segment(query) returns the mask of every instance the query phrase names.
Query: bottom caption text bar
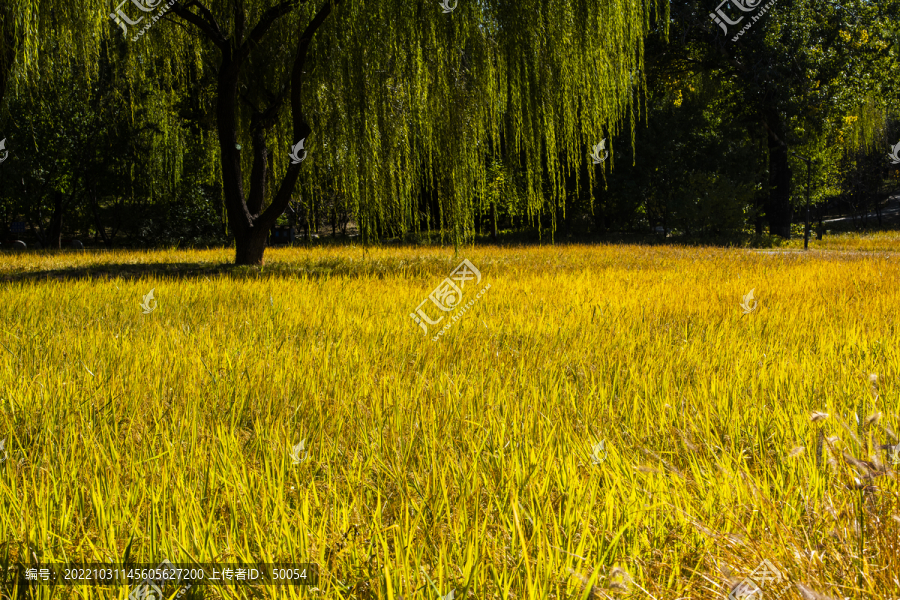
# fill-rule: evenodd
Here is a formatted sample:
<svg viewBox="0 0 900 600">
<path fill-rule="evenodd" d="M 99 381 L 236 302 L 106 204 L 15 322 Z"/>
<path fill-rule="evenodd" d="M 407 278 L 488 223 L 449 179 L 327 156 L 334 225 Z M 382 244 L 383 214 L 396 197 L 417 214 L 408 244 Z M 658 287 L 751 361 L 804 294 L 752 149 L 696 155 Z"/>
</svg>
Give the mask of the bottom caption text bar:
<svg viewBox="0 0 900 600">
<path fill-rule="evenodd" d="M 150 585 L 164 591 L 166 587 L 189 585 L 255 585 L 316 586 L 318 582 L 318 569 L 315 563 L 230 563 L 224 564 L 202 563 L 173 563 L 166 560 L 159 564 L 131 564 L 126 566 L 107 563 L 51 563 L 22 566 L 9 566 L 5 573 L 0 573 L 0 579 L 9 584 L 42 585 L 88 585 L 93 586 Z"/>
</svg>

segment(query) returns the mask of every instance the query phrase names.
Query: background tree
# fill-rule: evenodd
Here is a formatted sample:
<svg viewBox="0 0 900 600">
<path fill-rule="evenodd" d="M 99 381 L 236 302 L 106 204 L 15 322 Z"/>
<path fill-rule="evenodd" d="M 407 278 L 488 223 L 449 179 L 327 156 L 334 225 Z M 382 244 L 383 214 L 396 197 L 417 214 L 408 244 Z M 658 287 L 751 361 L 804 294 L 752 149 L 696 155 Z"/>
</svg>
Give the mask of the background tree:
<svg viewBox="0 0 900 600">
<path fill-rule="evenodd" d="M 900 3 L 894 0 L 873 3 L 863 0 L 835 3 L 792 0 L 778 3 L 735 42 L 732 38 L 750 19 L 730 28 L 727 36 L 708 16 L 714 6 L 694 0 L 672 3 L 671 43 L 659 54 L 664 68 L 713 75 L 723 84 L 723 91 L 733 95 L 726 117 L 745 124 L 754 140 L 765 140 L 768 172 L 761 208 L 772 234 L 789 237 L 792 214 L 791 199 L 797 162 L 791 151 L 810 157 L 826 144 L 829 123 L 858 112 L 860 97 L 878 97 L 880 102 L 897 95 L 896 78 L 898 61 L 897 22 L 900 17 Z M 734 9 L 734 18 L 742 14 Z"/>
</svg>

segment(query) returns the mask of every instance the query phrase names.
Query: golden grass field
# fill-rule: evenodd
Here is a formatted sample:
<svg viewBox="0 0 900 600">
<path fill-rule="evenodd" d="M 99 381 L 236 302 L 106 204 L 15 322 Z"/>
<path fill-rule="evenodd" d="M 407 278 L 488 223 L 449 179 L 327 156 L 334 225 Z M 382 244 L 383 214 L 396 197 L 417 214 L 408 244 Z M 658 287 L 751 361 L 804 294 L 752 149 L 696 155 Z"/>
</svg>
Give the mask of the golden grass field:
<svg viewBox="0 0 900 600">
<path fill-rule="evenodd" d="M 297 597 L 331 599 L 457 599 L 722 598 L 766 558 L 785 578 L 765 585 L 765 598 L 900 599 L 900 502 L 894 457 L 880 445 L 898 445 L 900 236 L 883 234 L 814 240 L 810 252 L 767 254 L 741 249 L 616 245 L 453 249 L 344 247 L 269 249 L 263 270 L 227 268 L 233 250 L 38 252 L 0 255 L 0 439 L 6 439 L 0 466 L 0 563 L 121 561 L 130 542 L 130 559 L 142 562 L 314 562 L 320 566 L 317 588 L 194 588 L 187 597 Z M 408 316 L 464 257 L 478 267 L 489 290 L 435 343 Z M 33 587 L 23 598 L 127 598 L 129 588 Z M 138 305 L 152 288 L 158 304 L 148 315 Z M 758 303 L 748 315 L 740 305 L 751 288 Z M 291 447 L 303 441 L 307 456 L 295 466 Z M 3 597 L 24 593 L 7 585 Z"/>
</svg>

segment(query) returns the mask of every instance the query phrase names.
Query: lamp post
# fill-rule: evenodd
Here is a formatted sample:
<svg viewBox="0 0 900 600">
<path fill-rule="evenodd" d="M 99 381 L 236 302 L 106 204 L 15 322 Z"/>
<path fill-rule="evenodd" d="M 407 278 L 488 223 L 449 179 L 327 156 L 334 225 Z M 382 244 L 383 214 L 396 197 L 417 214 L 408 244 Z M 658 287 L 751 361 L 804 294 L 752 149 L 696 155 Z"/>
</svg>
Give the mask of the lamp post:
<svg viewBox="0 0 900 600">
<path fill-rule="evenodd" d="M 810 231 L 810 195 L 811 173 L 811 165 L 812 159 L 810 158 L 804 157 L 796 153 L 791 151 L 791 154 L 803 161 L 807 163 L 807 174 L 806 197 L 806 217 L 804 237 L 804 250 L 808 250 L 808 246 Z"/>
</svg>

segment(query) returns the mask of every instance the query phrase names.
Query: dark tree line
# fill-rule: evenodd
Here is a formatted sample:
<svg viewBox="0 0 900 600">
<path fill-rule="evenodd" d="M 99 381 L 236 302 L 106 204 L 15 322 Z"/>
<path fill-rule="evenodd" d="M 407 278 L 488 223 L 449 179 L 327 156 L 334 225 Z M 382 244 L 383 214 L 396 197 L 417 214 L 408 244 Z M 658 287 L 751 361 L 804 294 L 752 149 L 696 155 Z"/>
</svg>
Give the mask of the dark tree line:
<svg viewBox="0 0 900 600">
<path fill-rule="evenodd" d="M 716 7 L 704 0 L 632 3 L 463 2 L 450 15 L 427 3 L 390 2 L 377 8 L 357 1 L 184 0 L 153 22 L 129 5 L 134 26 L 97 14 L 88 1 L 12 0 L 0 7 L 0 139 L 6 138 L 7 159 L 0 165 L 0 224 L 6 240 L 24 236 L 47 247 L 61 247 L 73 236 L 104 247 L 235 244 L 237 263 L 259 264 L 272 226 L 289 223 L 304 233 L 359 234 L 366 243 L 387 237 L 459 244 L 476 236 L 497 240 L 501 230 L 520 230 L 542 237 L 636 231 L 698 235 L 772 234 L 788 238 L 804 204 L 808 160 L 815 216 L 834 210 L 878 216 L 886 198 L 898 190 L 898 169 L 885 156 L 900 137 L 896 111 L 900 103 L 900 1 L 827 3 L 785 0 L 761 16 L 736 41 L 709 17 Z M 590 155 L 602 139 L 608 155 L 598 162 Z M 140 1 L 149 19 L 160 2 Z M 13 223 L 26 223 L 28 233 L 9 233 Z M 136 40 L 131 36 L 149 22 L 153 26 Z M 736 8 L 725 4 L 723 14 L 740 17 Z"/>
</svg>

